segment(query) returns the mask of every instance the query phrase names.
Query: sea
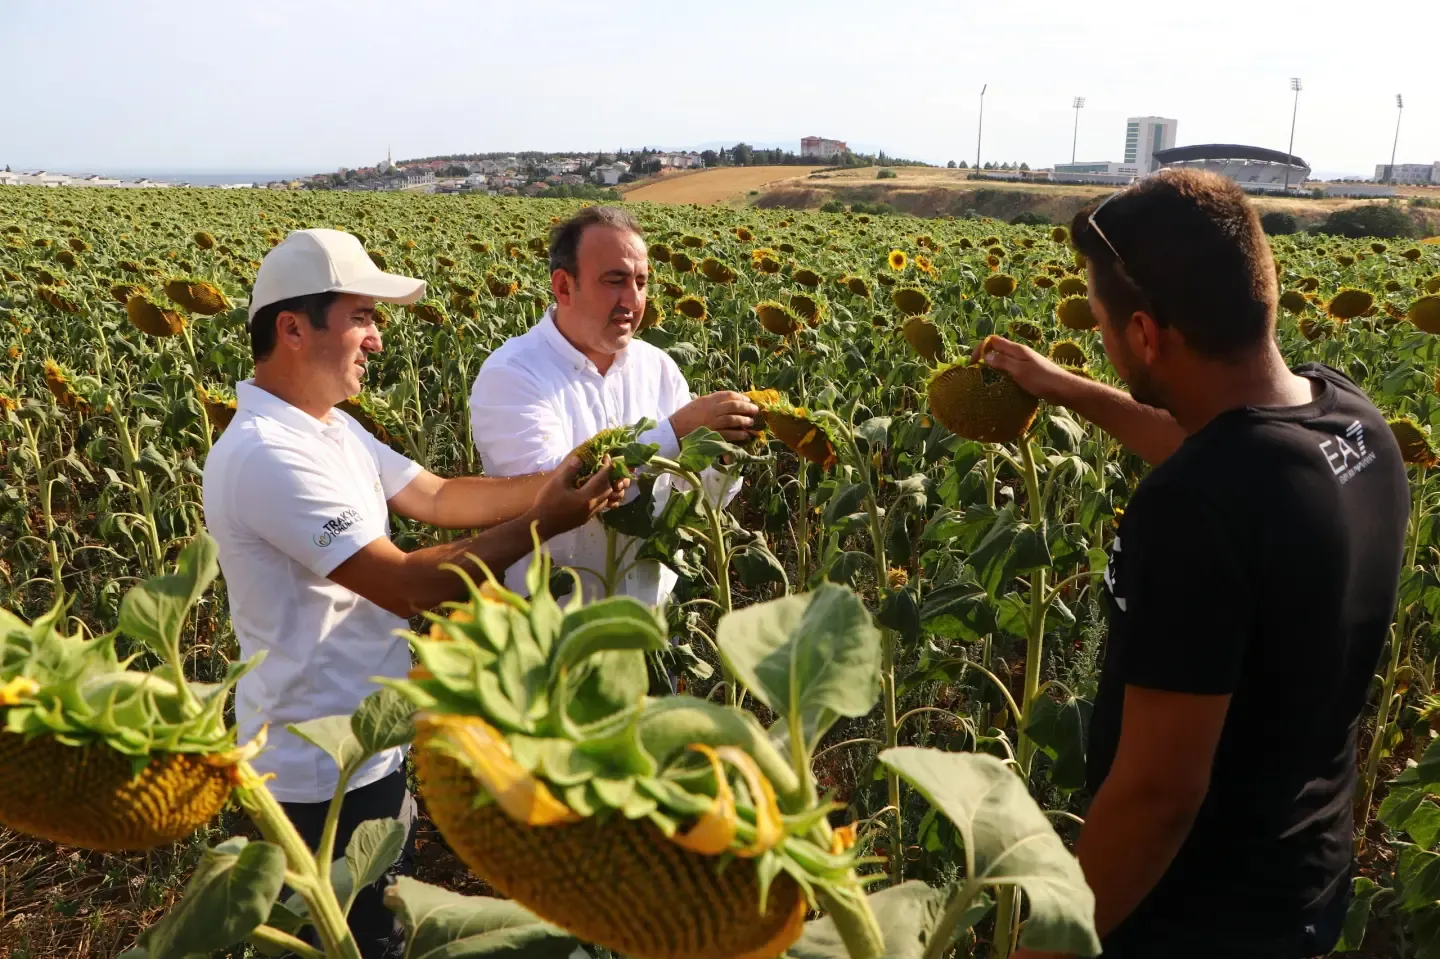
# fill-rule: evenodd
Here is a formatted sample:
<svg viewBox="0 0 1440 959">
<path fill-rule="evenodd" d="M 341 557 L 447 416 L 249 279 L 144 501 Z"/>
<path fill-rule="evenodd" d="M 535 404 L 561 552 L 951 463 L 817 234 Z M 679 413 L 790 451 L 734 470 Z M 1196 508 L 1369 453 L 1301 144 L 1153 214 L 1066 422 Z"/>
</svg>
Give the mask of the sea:
<svg viewBox="0 0 1440 959">
<path fill-rule="evenodd" d="M 279 180 L 292 180 L 312 175 L 317 171 L 289 171 L 235 172 L 191 171 L 104 170 L 90 171 L 72 175 L 88 175 L 98 172 L 105 176 L 131 180 L 142 178 L 171 183 L 188 183 L 199 186 L 212 186 L 226 184 L 257 183 L 262 186 L 268 182 Z"/>
</svg>

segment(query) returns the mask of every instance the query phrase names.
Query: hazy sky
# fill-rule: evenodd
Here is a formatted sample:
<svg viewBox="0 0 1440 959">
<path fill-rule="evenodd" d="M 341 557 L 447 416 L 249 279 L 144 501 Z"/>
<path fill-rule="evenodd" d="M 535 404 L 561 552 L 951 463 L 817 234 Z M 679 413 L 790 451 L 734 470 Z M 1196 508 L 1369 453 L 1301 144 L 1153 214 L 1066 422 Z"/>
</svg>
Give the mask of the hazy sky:
<svg viewBox="0 0 1440 959">
<path fill-rule="evenodd" d="M 986 82 L 984 158 L 1044 165 L 1070 159 L 1074 95 L 1088 97 L 1080 119 L 1079 160 L 1121 160 L 1126 116 L 1154 114 L 1179 118 L 1179 143 L 1236 142 L 1285 149 L 1291 120 L 1290 76 L 1304 79 L 1294 150 L 1317 170 L 1368 173 L 1390 156 L 1397 91 L 1406 95 L 1398 161 L 1440 160 L 1440 97 L 1423 1 L 1405 21 L 1391 4 L 1370 17 L 1365 6 L 1336 0 L 1126 4 L 880 0 L 504 0 L 0 0 L 0 59 L 8 79 L 0 96 L 0 164 L 61 170 L 321 171 L 373 163 L 392 145 L 396 158 L 456 152 L 681 147 L 709 141 L 795 141 L 808 134 L 838 138 L 933 162 L 975 158 L 977 95 Z"/>
</svg>

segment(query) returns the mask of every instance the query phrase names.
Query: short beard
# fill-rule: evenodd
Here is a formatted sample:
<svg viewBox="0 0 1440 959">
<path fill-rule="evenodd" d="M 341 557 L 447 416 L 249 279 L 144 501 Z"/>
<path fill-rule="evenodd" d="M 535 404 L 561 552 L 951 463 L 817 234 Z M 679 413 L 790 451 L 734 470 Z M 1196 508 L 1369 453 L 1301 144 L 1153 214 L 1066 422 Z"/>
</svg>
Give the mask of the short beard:
<svg viewBox="0 0 1440 959">
<path fill-rule="evenodd" d="M 1132 398 L 1137 402 L 1158 409 L 1169 411 L 1161 389 L 1151 376 L 1148 367 L 1137 362 L 1130 365 L 1127 378 L 1127 385 Z"/>
</svg>

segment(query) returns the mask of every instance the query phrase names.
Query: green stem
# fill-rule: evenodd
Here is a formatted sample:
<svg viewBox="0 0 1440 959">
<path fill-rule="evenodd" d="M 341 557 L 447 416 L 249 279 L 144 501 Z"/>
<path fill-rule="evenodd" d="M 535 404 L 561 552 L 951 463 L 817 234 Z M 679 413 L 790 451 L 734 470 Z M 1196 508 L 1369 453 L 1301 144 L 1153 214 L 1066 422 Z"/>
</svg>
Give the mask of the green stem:
<svg viewBox="0 0 1440 959">
<path fill-rule="evenodd" d="M 820 905 L 832 920 L 845 946 L 850 959 L 882 959 L 886 952 L 883 934 L 869 905 L 868 899 L 857 882 L 854 888 L 844 895 L 821 886 L 816 888 L 816 896 Z"/>
<path fill-rule="evenodd" d="M 53 516 L 53 504 L 50 478 L 39 453 L 37 436 L 28 421 L 22 421 L 27 439 L 28 451 L 33 462 L 36 473 L 37 488 L 44 522 L 51 569 L 54 604 L 57 608 L 64 603 L 66 596 L 63 580 L 63 569 L 55 536 L 56 525 Z"/>
<path fill-rule="evenodd" d="M 979 882 L 968 880 L 959 887 L 951 898 L 937 926 L 932 929 L 930 939 L 923 955 L 923 959 L 943 959 L 952 944 L 960 922 L 983 888 Z"/>
<path fill-rule="evenodd" d="M 1402 610 L 1390 632 L 1390 651 L 1382 686 L 1373 736 L 1367 752 L 1364 771 L 1361 782 L 1361 796 L 1356 813 L 1358 824 L 1355 842 L 1357 855 L 1364 849 L 1370 814 L 1370 809 L 1383 753 L 1390 738 L 1391 711 L 1398 674 L 1402 659 L 1403 637 L 1407 624 L 1406 610 Z M 1418 481 L 1414 484 L 1406 557 L 1406 571 L 1413 570 L 1418 553 L 1420 528 L 1423 520 L 1422 499 L 1424 468 L 1420 466 Z"/>
<path fill-rule="evenodd" d="M 322 872 L 311 852 L 279 804 L 250 765 L 242 761 L 238 769 L 243 786 L 235 791 L 236 797 L 265 839 L 279 846 L 285 854 L 290 871 L 303 879 L 295 890 L 306 900 L 311 920 L 321 940 L 324 955 L 330 959 L 361 959 L 359 950 L 350 932 L 343 912 L 328 881 L 328 863 Z"/>
<path fill-rule="evenodd" d="M 251 932 L 248 939 L 257 944 L 273 947 L 276 952 L 293 954 L 301 959 L 326 959 L 324 954 L 296 937 L 268 925 L 261 925 Z"/>
<path fill-rule="evenodd" d="M 1038 693 L 1046 611 L 1049 605 L 1046 587 L 1047 569 L 1039 569 L 1031 575 L 1031 606 L 1027 645 L 1025 677 L 1018 734 L 1016 770 L 1028 787 L 1031 761 L 1036 750 L 1035 744 L 1025 731 L 1029 723 L 1034 701 Z M 997 959 L 1005 959 L 1012 951 L 1016 920 L 1020 903 L 1017 886 L 1007 885 L 1000 892 L 996 907 L 996 928 L 991 955 Z M 1044 505 L 1039 486 L 1037 470 L 1029 436 L 1021 439 L 1020 449 L 1022 464 L 1021 474 L 1026 484 L 1030 522 L 1043 531 Z"/>
</svg>

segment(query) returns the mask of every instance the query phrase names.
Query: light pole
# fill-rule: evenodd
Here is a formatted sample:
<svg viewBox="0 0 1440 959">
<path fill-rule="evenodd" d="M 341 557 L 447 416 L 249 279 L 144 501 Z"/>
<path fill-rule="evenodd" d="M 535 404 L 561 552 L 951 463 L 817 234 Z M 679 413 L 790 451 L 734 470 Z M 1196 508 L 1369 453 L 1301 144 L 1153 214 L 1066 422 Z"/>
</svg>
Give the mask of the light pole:
<svg viewBox="0 0 1440 959">
<path fill-rule="evenodd" d="M 1300 79 L 1291 77 L 1290 82 L 1290 88 L 1295 94 L 1292 112 L 1292 126 L 1285 173 L 1283 192 L 1288 192 L 1288 186 L 1290 170 L 1292 164 L 1295 127 L 1298 114 L 1298 96 L 1302 89 L 1302 83 Z"/>
<path fill-rule="evenodd" d="M 1075 111 L 1075 131 L 1072 140 L 1072 166 L 1075 162 L 1076 158 L 1076 147 L 1078 143 L 1078 123 L 1080 111 L 1085 105 L 1085 97 L 1075 97 L 1073 101 L 1072 106 Z"/>
<path fill-rule="evenodd" d="M 1398 138 L 1400 126 L 1400 120 L 1403 113 L 1403 97 L 1400 93 L 1396 95 L 1397 113 L 1397 121 L 1394 142 L 1392 145 L 1392 152 L 1391 163 L 1389 169 L 1389 182 L 1393 185 L 1395 182 L 1395 168 L 1396 152 L 1398 148 Z"/>
<path fill-rule="evenodd" d="M 980 169 L 981 145 L 981 139 L 983 132 L 983 111 L 984 97 L 985 93 L 988 88 L 988 82 L 982 86 L 982 90 L 980 94 L 980 101 L 979 120 L 977 126 L 977 161 L 975 167 L 977 173 Z"/>
</svg>

